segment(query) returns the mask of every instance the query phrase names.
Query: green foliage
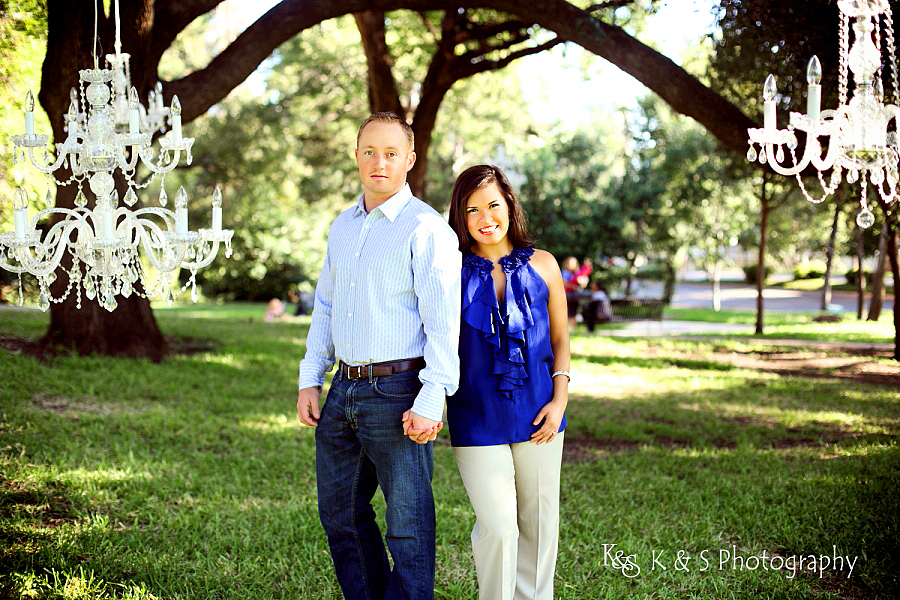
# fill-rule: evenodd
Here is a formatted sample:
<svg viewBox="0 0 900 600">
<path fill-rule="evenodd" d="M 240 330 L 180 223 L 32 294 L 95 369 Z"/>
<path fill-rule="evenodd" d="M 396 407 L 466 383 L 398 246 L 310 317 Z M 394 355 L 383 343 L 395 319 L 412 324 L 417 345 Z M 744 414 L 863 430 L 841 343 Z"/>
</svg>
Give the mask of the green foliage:
<svg viewBox="0 0 900 600">
<path fill-rule="evenodd" d="M 794 266 L 793 275 L 794 279 L 814 279 L 823 277 L 826 269 L 825 261 L 821 260 L 814 260 Z"/>
<path fill-rule="evenodd" d="M 361 191 L 353 155 L 357 129 L 369 112 L 366 61 L 352 16 L 324 22 L 282 45 L 257 75 L 189 128 L 188 134 L 196 138 L 193 166 L 167 178 L 167 189 L 182 184 L 200 192 L 190 209 L 200 222 L 209 222 L 209 196 L 217 183 L 224 189 L 225 226 L 235 228 L 234 253 L 229 260 L 222 256 L 197 275 L 206 296 L 248 300 L 284 299 L 290 289 L 312 289 L 323 261 L 328 227 L 337 214 L 354 202 Z M 456 175 L 471 162 L 488 162 L 498 143 L 521 137 L 522 126 L 515 124 L 515 113 L 522 110 L 512 72 L 483 74 L 457 83 L 442 103 L 429 154 L 430 160 L 428 198 L 439 210 L 447 206 Z M 413 104 L 436 44 L 422 19 L 434 25 L 440 13 L 417 14 L 399 10 L 389 14 L 387 33 L 402 99 Z M 173 75 L 192 68 L 201 49 L 202 27 L 182 35 L 164 65 Z"/>
<path fill-rule="evenodd" d="M 633 212 L 609 195 L 609 189 L 613 172 L 609 157 L 614 155 L 619 142 L 608 125 L 597 123 L 594 131 L 583 130 L 551 132 L 525 156 L 522 173 L 528 178 L 521 191 L 522 203 L 540 247 L 550 252 L 560 260 L 567 256 L 574 256 L 580 259 L 593 257 L 603 253 L 613 256 L 621 255 L 628 242 L 621 234 Z"/>
<path fill-rule="evenodd" d="M 641 237 L 635 237 L 636 250 L 645 255 L 658 258 L 668 265 L 667 273 L 674 273 L 677 265 L 690 250 L 695 261 L 710 272 L 726 263 L 726 248 L 740 244 L 757 223 L 752 179 L 747 178 L 743 163 L 739 162 L 694 121 L 676 115 L 655 96 L 646 96 L 639 104 L 639 108 L 630 115 L 633 144 L 632 156 L 617 192 L 622 198 L 622 203 L 634 209 L 640 224 Z"/>
<path fill-rule="evenodd" d="M 39 0 L 10 0 L 0 4 L 0 128 L 4 133 L 0 138 L 0 231 L 12 230 L 12 208 L 11 199 L 16 188 L 23 187 L 29 198 L 31 215 L 53 203 L 46 203 L 47 185 L 43 176 L 22 164 L 13 164 L 13 146 L 11 136 L 25 133 L 23 110 L 27 92 L 31 90 L 36 100 L 41 78 L 41 65 L 45 53 L 47 8 L 46 2 Z M 35 131 L 39 133 L 50 133 L 49 120 L 36 102 L 35 119 Z M 8 298 L 9 291 L 6 287 L 17 278 L 7 271 L 0 269 L 0 302 Z"/>
<path fill-rule="evenodd" d="M 368 113 L 365 60 L 352 17 L 328 21 L 306 31 L 280 47 L 258 79 L 245 84 L 206 116 L 192 124 L 188 134 L 196 138 L 194 166 L 180 171 L 167 188 L 182 184 L 200 192 L 191 209 L 201 222 L 209 222 L 209 197 L 217 184 L 223 186 L 224 227 L 235 228 L 234 254 L 226 259 L 221 251 L 215 262 L 197 275 L 206 296 L 245 300 L 285 299 L 291 289 L 311 290 L 323 262 L 328 226 L 337 214 L 355 200 L 358 190 L 358 176 L 352 152 L 358 125 Z"/>
<path fill-rule="evenodd" d="M 758 266 L 757 264 L 741 267 L 744 274 L 745 281 L 748 283 L 756 283 Z M 771 265 L 767 264 L 764 266 L 763 281 L 767 280 L 773 271 Z"/>
<path fill-rule="evenodd" d="M 855 286 L 857 283 L 859 275 L 859 269 L 850 269 L 845 273 L 846 280 L 848 284 Z M 872 279 L 872 271 L 868 269 L 864 269 L 863 274 L 867 285 L 871 285 Z"/>
</svg>

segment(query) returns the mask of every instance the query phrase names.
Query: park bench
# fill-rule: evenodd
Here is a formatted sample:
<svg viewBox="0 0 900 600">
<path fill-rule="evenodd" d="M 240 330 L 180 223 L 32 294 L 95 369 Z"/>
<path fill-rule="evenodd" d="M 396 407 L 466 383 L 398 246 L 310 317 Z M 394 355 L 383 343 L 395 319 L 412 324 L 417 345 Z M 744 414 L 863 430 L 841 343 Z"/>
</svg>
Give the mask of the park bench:
<svg viewBox="0 0 900 600">
<path fill-rule="evenodd" d="M 628 299 L 611 299 L 612 321 L 662 321 L 663 317 L 663 310 L 666 304 L 664 300 L 660 298 L 632 298 Z"/>
<path fill-rule="evenodd" d="M 611 313 L 611 318 L 598 314 L 599 305 L 597 301 L 588 302 L 582 312 L 583 320 L 589 332 L 593 331 L 596 324 L 632 321 L 647 321 L 649 326 L 652 321 L 663 322 L 663 310 L 666 304 L 662 298 L 629 298 L 627 299 L 613 299 L 609 301 L 609 309 Z"/>
</svg>

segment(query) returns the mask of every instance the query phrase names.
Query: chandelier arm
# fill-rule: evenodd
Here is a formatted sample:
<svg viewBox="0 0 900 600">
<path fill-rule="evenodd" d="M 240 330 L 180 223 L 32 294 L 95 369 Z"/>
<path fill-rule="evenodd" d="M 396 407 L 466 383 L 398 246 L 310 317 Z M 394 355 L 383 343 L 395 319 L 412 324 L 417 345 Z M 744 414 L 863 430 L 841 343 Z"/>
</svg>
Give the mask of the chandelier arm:
<svg viewBox="0 0 900 600">
<path fill-rule="evenodd" d="M 167 164 L 163 165 L 163 159 L 162 155 L 165 152 L 161 152 L 158 162 L 155 165 L 152 161 L 152 158 L 148 157 L 146 153 L 146 149 L 142 149 L 138 154 L 142 164 L 155 174 L 163 174 L 168 173 L 176 167 L 180 159 L 180 150 L 176 149 L 174 151 L 174 155 L 170 161 Z"/>
<path fill-rule="evenodd" d="M 793 176 L 803 171 L 809 164 L 811 159 L 810 148 L 809 144 L 806 146 L 803 157 L 800 162 L 792 167 L 785 167 L 779 164 L 775 157 L 774 144 L 770 142 L 765 142 L 765 149 L 767 161 L 771 168 L 777 173 L 784 176 Z"/>
<path fill-rule="evenodd" d="M 59 153 L 53 162 L 41 164 L 37 161 L 34 155 L 34 147 L 28 147 L 27 151 L 27 155 L 32 166 L 46 175 L 51 175 L 60 168 L 67 153 Z"/>
<path fill-rule="evenodd" d="M 181 267 L 186 269 L 193 270 L 199 269 L 208 266 L 216 258 L 220 242 L 218 241 L 213 241 L 208 255 L 203 259 L 193 262 L 182 262 Z"/>
<path fill-rule="evenodd" d="M 812 164 L 817 171 L 825 171 L 832 168 L 835 164 L 840 152 L 839 144 L 835 140 L 833 135 L 831 135 L 829 145 L 824 157 L 821 154 L 821 145 L 817 138 L 814 143 L 818 150 L 812 154 Z M 807 145 L 810 145 L 808 140 Z"/>
<path fill-rule="evenodd" d="M 126 153 L 126 147 L 131 144 L 124 143 L 116 145 L 116 151 L 118 163 L 122 172 L 127 176 L 127 173 L 135 171 L 140 152 L 137 148 L 144 148 L 144 145 L 133 144 L 130 159 Z"/>
<path fill-rule="evenodd" d="M 156 269 L 163 273 L 174 271 L 179 267 L 183 260 L 186 248 L 185 244 L 174 244 L 175 256 L 168 261 L 158 259 L 156 254 L 162 252 L 167 246 L 163 241 L 166 237 L 166 231 L 148 219 L 135 219 L 130 220 L 130 224 L 143 247 L 149 261 Z M 142 211 L 164 211 L 165 209 L 142 209 Z M 160 242 L 158 245 L 153 242 L 153 236 L 151 231 Z M 165 214 L 167 223 L 171 220 Z"/>
<path fill-rule="evenodd" d="M 22 272 L 27 271 L 39 278 L 45 277 L 58 268 L 63 254 L 69 245 L 58 242 L 71 236 L 73 230 L 78 229 L 80 233 L 91 235 L 90 227 L 80 215 L 75 215 L 75 220 L 68 219 L 57 223 L 48 231 L 44 243 L 39 245 L 54 247 L 54 251 L 47 260 L 39 260 L 31 254 L 30 245 L 22 245 L 17 248 L 16 256 L 24 268 L 16 272 Z M 52 212 L 70 214 L 74 212 L 67 209 L 47 209 L 38 213 L 32 221 L 32 227 L 41 216 Z"/>
</svg>

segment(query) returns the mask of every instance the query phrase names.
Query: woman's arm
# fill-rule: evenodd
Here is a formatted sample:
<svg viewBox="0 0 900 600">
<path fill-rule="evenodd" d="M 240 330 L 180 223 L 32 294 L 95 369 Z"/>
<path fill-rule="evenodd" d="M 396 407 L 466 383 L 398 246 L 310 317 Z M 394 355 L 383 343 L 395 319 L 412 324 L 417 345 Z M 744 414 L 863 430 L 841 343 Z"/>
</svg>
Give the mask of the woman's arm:
<svg viewBox="0 0 900 600">
<path fill-rule="evenodd" d="M 561 371 L 568 372 L 570 367 L 570 351 L 567 309 L 564 285 L 558 264 L 550 253 L 537 249 L 532 258 L 532 265 L 548 286 L 548 301 L 550 340 L 554 358 L 553 372 Z M 534 425 L 544 422 L 540 429 L 532 435 L 532 441 L 538 443 L 549 442 L 554 438 L 561 424 L 568 400 L 568 391 L 569 377 L 560 373 L 553 378 L 553 397 L 549 403 L 542 408 L 535 420 Z"/>
</svg>

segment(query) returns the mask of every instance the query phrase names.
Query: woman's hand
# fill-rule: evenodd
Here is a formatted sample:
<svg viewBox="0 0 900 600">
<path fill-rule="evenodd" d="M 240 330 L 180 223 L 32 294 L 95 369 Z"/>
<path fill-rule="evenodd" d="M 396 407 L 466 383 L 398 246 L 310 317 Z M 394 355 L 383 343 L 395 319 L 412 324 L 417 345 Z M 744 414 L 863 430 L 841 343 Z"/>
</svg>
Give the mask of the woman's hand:
<svg viewBox="0 0 900 600">
<path fill-rule="evenodd" d="M 563 400 L 554 399 L 545 405 L 538 414 L 533 423 L 535 426 L 543 422 L 540 429 L 531 435 L 531 442 L 539 444 L 553 441 L 558 433 L 559 428 L 561 424 L 567 402 Z"/>
</svg>

